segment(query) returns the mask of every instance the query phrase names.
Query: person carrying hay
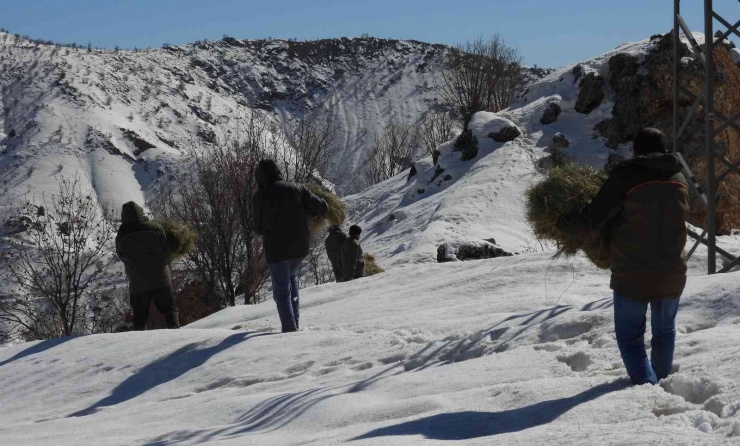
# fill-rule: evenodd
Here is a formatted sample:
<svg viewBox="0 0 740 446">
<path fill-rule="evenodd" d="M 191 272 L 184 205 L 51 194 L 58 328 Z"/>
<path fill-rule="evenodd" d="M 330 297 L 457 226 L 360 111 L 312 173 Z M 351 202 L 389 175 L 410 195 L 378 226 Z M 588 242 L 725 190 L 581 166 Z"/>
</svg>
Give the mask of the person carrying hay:
<svg viewBox="0 0 740 446">
<path fill-rule="evenodd" d="M 172 288 L 170 265 L 173 255 L 181 249 L 180 240 L 167 234 L 160 224 L 148 220 L 144 213 L 143 208 L 131 200 L 122 206 L 121 218 L 122 222 L 115 239 L 117 255 L 124 265 L 129 284 L 130 302 L 133 314 L 133 330 L 145 330 L 148 322 L 150 304 L 153 300 L 156 307 L 164 318 L 167 328 L 174 329 L 179 328 L 179 319 L 176 301 Z"/>
<path fill-rule="evenodd" d="M 273 160 L 267 159 L 259 162 L 256 172 L 258 190 L 253 198 L 253 220 L 255 233 L 262 236 L 265 255 L 272 281 L 273 293 L 281 323 L 283 333 L 297 331 L 299 327 L 299 283 L 300 267 L 309 250 L 310 235 L 309 226 L 309 217 L 324 217 L 329 211 L 326 201 L 309 191 L 305 186 L 284 181 L 277 165 Z"/>
<path fill-rule="evenodd" d="M 634 137 L 633 158 L 615 166 L 593 201 L 582 212 L 560 216 L 556 224 L 561 231 L 598 230 L 607 235 L 610 250 L 611 287 L 614 291 L 614 314 L 616 338 L 625 367 L 633 384 L 656 383 L 667 376 L 672 369 L 675 344 L 675 320 L 681 295 L 686 283 L 687 262 L 684 250 L 687 239 L 686 220 L 688 216 L 688 185 L 678 158 L 667 151 L 667 139 L 661 131 L 647 127 Z M 651 360 L 649 361 L 643 344 L 648 304 L 651 308 L 652 342 Z"/>
</svg>

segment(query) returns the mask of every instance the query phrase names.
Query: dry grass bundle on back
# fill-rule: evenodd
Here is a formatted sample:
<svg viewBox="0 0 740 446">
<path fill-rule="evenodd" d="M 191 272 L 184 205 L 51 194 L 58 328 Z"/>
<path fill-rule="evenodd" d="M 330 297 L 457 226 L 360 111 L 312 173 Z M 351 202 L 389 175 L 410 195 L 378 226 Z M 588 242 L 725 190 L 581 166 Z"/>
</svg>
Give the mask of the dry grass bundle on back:
<svg viewBox="0 0 740 446">
<path fill-rule="evenodd" d="M 159 224 L 164 230 L 168 237 L 172 237 L 179 241 L 179 249 L 174 253 L 172 255 L 173 260 L 183 257 L 194 250 L 197 237 L 197 233 L 187 224 L 182 222 L 177 222 L 167 219 L 157 219 L 152 222 Z"/>
<path fill-rule="evenodd" d="M 385 270 L 378 266 L 373 255 L 364 252 L 363 257 L 365 264 L 364 275 L 367 277 L 385 272 Z"/>
<path fill-rule="evenodd" d="M 603 242 L 597 231 L 580 232 L 576 231 L 566 233 L 557 229 L 556 223 L 559 216 L 581 211 L 596 195 L 607 177 L 606 173 L 591 167 L 572 163 L 550 169 L 546 178 L 528 190 L 526 194 L 526 217 L 537 237 L 555 242 L 559 248 L 555 257 L 562 255 L 571 256 L 581 249 L 596 266 L 603 269 L 609 268 L 609 246 Z"/>
<path fill-rule="evenodd" d="M 312 235 L 319 235 L 324 228 L 327 222 L 333 225 L 340 226 L 346 220 L 347 212 L 346 206 L 338 196 L 331 192 L 323 189 L 319 186 L 315 184 L 304 184 L 312 193 L 325 200 L 329 207 L 329 212 L 325 217 L 309 219 L 309 228 Z"/>
</svg>

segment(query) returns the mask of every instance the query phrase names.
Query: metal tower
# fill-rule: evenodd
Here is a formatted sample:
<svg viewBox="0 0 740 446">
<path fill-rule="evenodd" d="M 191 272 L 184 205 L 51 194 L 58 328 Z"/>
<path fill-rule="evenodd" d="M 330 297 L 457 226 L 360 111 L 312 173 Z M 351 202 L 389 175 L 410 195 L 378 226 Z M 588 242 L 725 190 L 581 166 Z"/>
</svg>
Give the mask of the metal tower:
<svg viewBox="0 0 740 446">
<path fill-rule="evenodd" d="M 717 42 L 721 42 L 733 33 L 740 38 L 740 20 L 733 25 L 713 10 L 713 0 L 704 0 L 704 22 L 705 44 L 703 48 L 698 44 L 681 14 L 681 0 L 674 0 L 674 25 L 673 29 L 674 51 L 674 81 L 673 150 L 678 156 L 683 165 L 692 190 L 706 207 L 707 211 L 706 227 L 701 234 L 690 230 L 689 235 L 696 241 L 688 254 L 690 258 L 701 243 L 708 247 L 708 274 L 727 272 L 740 263 L 739 259 L 716 246 L 717 215 L 716 210 L 718 185 L 732 174 L 740 175 L 740 160 L 731 161 L 727 157 L 716 151 L 716 138 L 722 131 L 731 128 L 740 133 L 740 126 L 737 122 L 740 117 L 740 111 L 733 113 L 729 118 L 714 109 L 715 75 L 714 48 Z M 705 116 L 705 149 L 707 172 L 706 187 L 700 186 L 679 150 L 679 139 L 695 116 L 699 106 L 702 102 Z M 703 87 L 698 95 L 680 86 L 681 63 L 680 58 L 680 35 L 681 31 L 703 64 L 705 75 Z M 694 101 L 683 122 L 679 126 L 680 116 L 679 98 L 683 95 Z M 717 253 L 728 259 L 729 263 L 718 272 L 716 263 Z M 726 30 L 720 35 L 714 38 L 714 22 L 715 18 Z M 717 162 L 719 162 L 721 173 L 717 174 Z"/>
</svg>

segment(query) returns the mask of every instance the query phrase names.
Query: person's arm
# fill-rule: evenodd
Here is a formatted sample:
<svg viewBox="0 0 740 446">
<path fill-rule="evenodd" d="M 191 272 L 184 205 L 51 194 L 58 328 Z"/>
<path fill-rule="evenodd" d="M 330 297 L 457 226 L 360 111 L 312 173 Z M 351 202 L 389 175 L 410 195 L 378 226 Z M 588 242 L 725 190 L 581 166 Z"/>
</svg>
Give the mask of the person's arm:
<svg viewBox="0 0 740 446">
<path fill-rule="evenodd" d="M 308 214 L 313 216 L 322 217 L 328 213 L 329 209 L 327 202 L 323 199 L 317 196 L 308 190 L 308 188 L 301 186 L 303 190 L 303 200 L 304 208 Z"/>
</svg>

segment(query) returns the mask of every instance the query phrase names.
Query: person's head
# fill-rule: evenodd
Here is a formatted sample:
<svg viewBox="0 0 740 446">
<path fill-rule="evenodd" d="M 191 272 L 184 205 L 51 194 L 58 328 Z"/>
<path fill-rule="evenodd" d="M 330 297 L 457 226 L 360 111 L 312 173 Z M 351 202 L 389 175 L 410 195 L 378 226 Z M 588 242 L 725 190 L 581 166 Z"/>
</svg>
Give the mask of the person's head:
<svg viewBox="0 0 740 446">
<path fill-rule="evenodd" d="M 122 224 L 127 224 L 132 223 L 143 222 L 148 220 L 144 213 L 143 208 L 133 201 L 130 201 L 122 205 L 121 220 Z"/>
<path fill-rule="evenodd" d="M 633 155 L 636 157 L 655 153 L 664 154 L 668 153 L 668 142 L 664 133 L 657 129 L 648 127 L 638 132 L 634 138 L 633 149 Z"/>
<path fill-rule="evenodd" d="M 349 230 L 349 233 L 350 237 L 359 238 L 362 232 L 362 229 L 357 225 L 352 225 Z"/>
<path fill-rule="evenodd" d="M 282 180 L 282 176 L 278 167 L 274 160 L 270 159 L 264 159 L 259 162 L 256 171 L 256 179 L 259 186 L 262 187 L 270 186 L 277 181 Z"/>
</svg>

